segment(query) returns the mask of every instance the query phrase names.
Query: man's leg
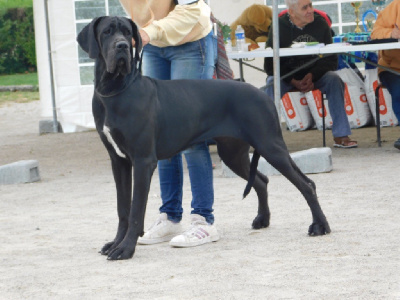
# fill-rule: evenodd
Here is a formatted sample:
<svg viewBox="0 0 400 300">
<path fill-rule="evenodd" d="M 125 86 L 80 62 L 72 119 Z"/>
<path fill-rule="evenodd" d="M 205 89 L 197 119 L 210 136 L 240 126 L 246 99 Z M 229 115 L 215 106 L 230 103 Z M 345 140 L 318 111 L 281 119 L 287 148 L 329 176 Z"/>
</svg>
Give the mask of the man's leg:
<svg viewBox="0 0 400 300">
<path fill-rule="evenodd" d="M 321 90 L 322 93 L 325 93 L 328 99 L 328 104 L 332 119 L 333 124 L 332 129 L 332 133 L 333 137 L 346 137 L 351 135 L 351 131 L 347 116 L 345 111 L 344 102 L 344 84 L 340 77 L 335 73 L 330 71 L 313 84 L 315 88 Z"/>
<path fill-rule="evenodd" d="M 274 76 L 268 76 L 266 82 L 266 86 L 265 93 L 270 97 L 273 102 L 274 100 Z M 280 98 L 286 93 L 290 91 L 290 90 L 294 88 L 291 84 L 286 83 L 286 82 L 282 80 L 280 81 L 280 85 L 281 91 Z"/>
<path fill-rule="evenodd" d="M 386 87 L 391 95 L 392 99 L 392 107 L 395 114 L 399 122 L 400 122 L 400 76 L 387 71 L 384 71 L 379 74 L 379 77 L 384 86 Z M 400 150 L 400 138 L 394 143 L 394 147 L 395 147 Z"/>
<path fill-rule="evenodd" d="M 399 122 L 400 122 L 400 76 L 387 71 L 384 71 L 379 74 L 379 77 L 382 83 L 388 90 L 391 95 L 392 99 L 392 107 L 395 114 Z"/>
</svg>

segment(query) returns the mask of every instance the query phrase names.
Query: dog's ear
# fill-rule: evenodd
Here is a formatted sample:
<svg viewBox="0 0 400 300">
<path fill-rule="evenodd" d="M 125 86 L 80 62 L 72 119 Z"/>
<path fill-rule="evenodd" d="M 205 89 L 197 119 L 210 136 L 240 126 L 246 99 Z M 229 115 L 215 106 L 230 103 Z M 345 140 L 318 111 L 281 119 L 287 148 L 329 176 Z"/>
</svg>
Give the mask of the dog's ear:
<svg viewBox="0 0 400 300">
<path fill-rule="evenodd" d="M 264 23 L 266 17 L 265 12 L 262 8 L 261 5 L 254 5 L 250 6 L 248 11 L 247 12 L 247 18 L 254 24 L 260 25 Z"/>
<path fill-rule="evenodd" d="M 139 61 L 140 59 L 140 53 L 142 49 L 142 42 L 141 37 L 137 26 L 130 18 L 129 20 L 131 25 L 132 31 L 132 35 L 133 39 L 135 42 L 135 55 L 134 57 L 136 61 Z"/>
<path fill-rule="evenodd" d="M 87 25 L 86 25 L 78 35 L 77 40 L 78 43 L 83 50 L 88 53 L 90 58 L 95 59 L 99 56 L 100 50 L 97 40 L 96 35 L 96 27 L 99 22 L 102 18 L 103 17 L 98 17 L 100 18 L 95 18 Z"/>
</svg>

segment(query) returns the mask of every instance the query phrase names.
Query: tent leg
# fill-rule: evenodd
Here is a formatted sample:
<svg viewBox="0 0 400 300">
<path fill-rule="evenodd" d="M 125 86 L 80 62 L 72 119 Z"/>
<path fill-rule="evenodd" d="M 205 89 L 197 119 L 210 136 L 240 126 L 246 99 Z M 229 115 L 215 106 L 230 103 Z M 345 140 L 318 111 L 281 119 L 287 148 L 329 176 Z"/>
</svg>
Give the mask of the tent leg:
<svg viewBox="0 0 400 300">
<path fill-rule="evenodd" d="M 52 53 L 51 48 L 49 19 L 48 4 L 48 0 L 44 0 L 46 25 L 47 43 L 48 50 L 49 64 L 50 77 L 51 95 L 52 101 L 53 123 L 53 132 L 55 133 L 59 132 L 59 126 L 57 118 L 57 114 L 55 98 L 54 83 L 53 65 L 52 62 Z"/>
</svg>

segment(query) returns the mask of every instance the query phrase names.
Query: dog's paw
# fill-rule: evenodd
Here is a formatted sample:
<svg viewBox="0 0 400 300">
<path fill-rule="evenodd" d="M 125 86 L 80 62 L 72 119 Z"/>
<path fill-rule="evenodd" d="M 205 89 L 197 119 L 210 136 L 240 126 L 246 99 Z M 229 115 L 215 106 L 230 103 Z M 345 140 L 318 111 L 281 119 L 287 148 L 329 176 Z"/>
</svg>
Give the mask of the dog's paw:
<svg viewBox="0 0 400 300">
<path fill-rule="evenodd" d="M 308 234 L 311 236 L 318 236 L 327 234 L 331 232 L 331 230 L 328 223 L 324 224 L 313 222 L 309 227 Z"/>
<path fill-rule="evenodd" d="M 108 255 L 108 254 L 112 249 L 114 245 L 114 241 L 110 242 L 109 242 L 105 244 L 99 252 L 100 253 L 103 255 Z"/>
<path fill-rule="evenodd" d="M 106 259 L 111 260 L 121 260 L 128 259 L 132 258 L 135 251 L 135 247 L 134 246 L 126 245 L 125 243 L 121 243 L 121 244 L 111 251 L 109 251 L 108 258 Z"/>
<path fill-rule="evenodd" d="M 270 219 L 270 215 L 268 214 L 258 214 L 254 220 L 253 219 L 252 228 L 254 229 L 258 229 L 265 228 L 269 226 Z"/>
</svg>

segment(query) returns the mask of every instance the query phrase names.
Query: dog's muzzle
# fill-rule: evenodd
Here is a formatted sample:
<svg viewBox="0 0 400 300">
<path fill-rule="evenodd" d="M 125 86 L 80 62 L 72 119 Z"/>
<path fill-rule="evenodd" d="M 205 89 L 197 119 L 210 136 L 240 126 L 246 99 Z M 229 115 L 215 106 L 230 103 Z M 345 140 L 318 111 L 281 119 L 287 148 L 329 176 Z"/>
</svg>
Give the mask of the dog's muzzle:
<svg viewBox="0 0 400 300">
<path fill-rule="evenodd" d="M 116 43 L 116 47 L 118 51 L 127 51 L 129 50 L 129 46 L 128 42 L 124 41 L 120 41 Z"/>
<path fill-rule="evenodd" d="M 131 73 L 131 63 L 130 46 L 127 41 L 118 41 L 110 52 L 108 56 L 107 71 L 110 73 L 114 73 L 117 77 L 119 74 L 124 75 Z"/>
</svg>

